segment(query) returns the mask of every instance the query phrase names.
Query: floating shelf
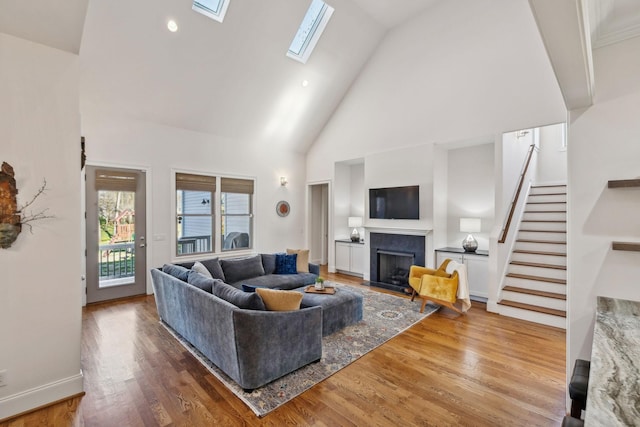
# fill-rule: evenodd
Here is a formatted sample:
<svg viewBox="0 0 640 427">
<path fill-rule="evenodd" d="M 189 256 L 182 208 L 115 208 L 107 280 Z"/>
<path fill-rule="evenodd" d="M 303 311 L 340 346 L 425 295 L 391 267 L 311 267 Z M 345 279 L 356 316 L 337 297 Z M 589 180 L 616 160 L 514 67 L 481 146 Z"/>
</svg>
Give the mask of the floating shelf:
<svg viewBox="0 0 640 427">
<path fill-rule="evenodd" d="M 640 252 L 640 243 L 632 242 L 614 242 L 616 241 L 612 242 L 612 250 L 627 251 L 633 251 Z"/>
<path fill-rule="evenodd" d="M 640 179 L 628 179 L 624 180 L 609 180 L 608 183 L 608 188 L 623 188 L 636 187 L 640 187 Z"/>
</svg>

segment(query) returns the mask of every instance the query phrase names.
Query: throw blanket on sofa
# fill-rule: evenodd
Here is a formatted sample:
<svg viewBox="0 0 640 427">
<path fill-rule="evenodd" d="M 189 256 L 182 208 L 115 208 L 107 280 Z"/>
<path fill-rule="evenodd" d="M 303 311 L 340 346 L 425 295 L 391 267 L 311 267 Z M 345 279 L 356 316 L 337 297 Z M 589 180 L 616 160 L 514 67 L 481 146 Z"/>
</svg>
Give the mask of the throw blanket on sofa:
<svg viewBox="0 0 640 427">
<path fill-rule="evenodd" d="M 453 274 L 454 270 L 458 272 L 458 280 L 457 299 L 462 301 L 462 311 L 464 312 L 468 311 L 471 307 L 469 287 L 467 274 L 467 270 L 465 265 L 452 260 L 448 264 L 446 268 L 446 273 Z"/>
</svg>

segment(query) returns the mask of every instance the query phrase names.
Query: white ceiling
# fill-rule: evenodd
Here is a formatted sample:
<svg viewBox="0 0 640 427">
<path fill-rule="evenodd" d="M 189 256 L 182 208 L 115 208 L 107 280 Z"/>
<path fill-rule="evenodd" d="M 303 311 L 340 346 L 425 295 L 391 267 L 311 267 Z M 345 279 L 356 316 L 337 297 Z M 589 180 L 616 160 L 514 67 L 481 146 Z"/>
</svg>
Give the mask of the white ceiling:
<svg viewBox="0 0 640 427">
<path fill-rule="evenodd" d="M 307 8 L 307 1 L 272 0 L 268 2 L 251 0 L 232 0 L 224 22 L 220 24 L 192 11 L 191 0 L 48 0 L 44 2 L 31 2 L 23 0 L 1 0 L 0 5 L 0 31 L 80 55 L 81 71 L 80 94 L 83 111 L 101 111 L 215 135 L 239 143 L 271 144 L 275 148 L 286 148 L 304 153 L 325 125 L 388 30 L 400 25 L 443 0 L 329 0 L 336 11 L 308 63 L 304 65 L 287 58 L 285 52 Z M 640 34 L 640 0 L 586 0 L 589 6 L 592 43 L 596 47 Z M 167 32 L 166 21 L 175 18 L 180 28 L 177 33 Z M 301 80 L 309 80 L 309 86 L 302 89 Z"/>
</svg>

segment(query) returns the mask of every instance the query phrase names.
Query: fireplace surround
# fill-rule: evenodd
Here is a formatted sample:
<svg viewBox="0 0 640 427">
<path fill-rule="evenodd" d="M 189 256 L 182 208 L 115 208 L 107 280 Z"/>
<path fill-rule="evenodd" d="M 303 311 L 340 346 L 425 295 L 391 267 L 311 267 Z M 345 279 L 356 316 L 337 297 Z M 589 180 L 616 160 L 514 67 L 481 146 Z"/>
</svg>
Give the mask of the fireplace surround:
<svg viewBox="0 0 640 427">
<path fill-rule="evenodd" d="M 415 265 L 425 266 L 425 236 L 414 235 L 371 232 L 369 236 L 370 258 L 370 285 L 379 287 L 399 292 L 403 292 L 408 286 L 407 280 L 410 266 Z"/>
</svg>

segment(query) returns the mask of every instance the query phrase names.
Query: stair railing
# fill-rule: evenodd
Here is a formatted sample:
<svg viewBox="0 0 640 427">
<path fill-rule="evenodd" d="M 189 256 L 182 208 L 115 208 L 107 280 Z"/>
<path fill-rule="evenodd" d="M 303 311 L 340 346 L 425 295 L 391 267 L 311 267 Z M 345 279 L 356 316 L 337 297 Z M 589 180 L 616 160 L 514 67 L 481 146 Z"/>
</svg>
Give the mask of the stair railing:
<svg viewBox="0 0 640 427">
<path fill-rule="evenodd" d="M 516 208 L 518 201 L 520 197 L 522 188 L 524 183 L 533 154 L 537 149 L 536 144 L 531 144 L 528 151 L 519 179 L 510 207 L 509 213 L 508 215 L 500 237 L 497 243 L 505 243 L 507 238 Z"/>
</svg>

